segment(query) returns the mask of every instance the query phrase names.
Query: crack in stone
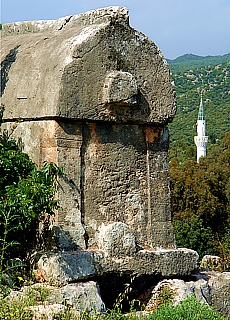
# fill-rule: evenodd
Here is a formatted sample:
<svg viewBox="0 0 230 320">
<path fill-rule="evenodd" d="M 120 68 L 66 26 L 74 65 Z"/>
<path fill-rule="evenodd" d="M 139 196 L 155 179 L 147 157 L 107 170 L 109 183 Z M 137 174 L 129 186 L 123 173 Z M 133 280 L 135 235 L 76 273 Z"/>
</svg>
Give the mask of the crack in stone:
<svg viewBox="0 0 230 320">
<path fill-rule="evenodd" d="M 73 16 L 72 14 L 71 16 L 67 17 L 64 21 L 64 22 L 58 30 L 62 30 L 69 22 Z"/>
<path fill-rule="evenodd" d="M 8 77 L 10 69 L 13 63 L 15 62 L 17 57 L 18 49 L 20 46 L 21 45 L 17 45 L 16 47 L 10 50 L 10 51 L 5 58 L 1 63 L 1 89 L 0 96 L 1 98 L 3 94 L 7 84 L 9 77 Z"/>
</svg>

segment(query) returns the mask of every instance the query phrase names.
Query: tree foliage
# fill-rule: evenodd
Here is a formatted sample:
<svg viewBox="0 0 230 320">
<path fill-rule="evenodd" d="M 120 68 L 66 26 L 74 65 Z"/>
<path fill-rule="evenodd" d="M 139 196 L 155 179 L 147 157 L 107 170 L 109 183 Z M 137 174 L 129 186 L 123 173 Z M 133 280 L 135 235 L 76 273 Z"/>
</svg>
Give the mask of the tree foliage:
<svg viewBox="0 0 230 320">
<path fill-rule="evenodd" d="M 173 217 L 173 221 L 178 245 L 190 248 L 195 250 L 202 256 L 205 254 L 219 254 L 223 256 L 226 252 L 230 253 L 230 186 L 230 132 L 228 132 L 223 140 L 221 152 L 217 154 L 214 152 L 203 158 L 201 158 L 200 163 L 196 163 L 195 160 L 188 158 L 185 162 L 181 162 L 177 157 L 170 160 L 171 197 L 171 202 Z"/>
</svg>

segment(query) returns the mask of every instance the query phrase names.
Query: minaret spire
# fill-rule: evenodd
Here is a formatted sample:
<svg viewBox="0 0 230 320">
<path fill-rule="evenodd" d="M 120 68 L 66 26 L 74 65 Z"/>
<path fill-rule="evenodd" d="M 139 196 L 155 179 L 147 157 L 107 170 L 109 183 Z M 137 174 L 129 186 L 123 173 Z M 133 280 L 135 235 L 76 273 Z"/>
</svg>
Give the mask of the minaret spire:
<svg viewBox="0 0 230 320">
<path fill-rule="evenodd" d="M 201 93 L 200 103 L 198 116 L 198 120 L 204 120 L 204 114 L 203 99 L 203 90 Z"/>
<path fill-rule="evenodd" d="M 202 157 L 206 156 L 206 148 L 208 141 L 208 136 L 206 136 L 206 123 L 204 117 L 203 95 L 203 91 L 201 91 L 200 105 L 199 108 L 197 124 L 197 136 L 194 137 L 194 141 L 197 147 L 197 162 L 199 162 L 201 156 Z"/>
</svg>

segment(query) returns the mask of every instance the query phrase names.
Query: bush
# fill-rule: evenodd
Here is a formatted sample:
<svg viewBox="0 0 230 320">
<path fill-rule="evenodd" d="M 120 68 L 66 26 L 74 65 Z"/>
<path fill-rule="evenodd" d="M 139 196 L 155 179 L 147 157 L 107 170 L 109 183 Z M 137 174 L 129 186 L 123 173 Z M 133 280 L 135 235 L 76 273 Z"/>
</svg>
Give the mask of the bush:
<svg viewBox="0 0 230 320">
<path fill-rule="evenodd" d="M 62 174 L 63 170 L 52 163 L 45 163 L 43 167 L 39 170 L 29 157 L 29 156 L 20 150 L 15 140 L 10 140 L 6 137 L 1 135 L 0 138 L 0 273 L 6 266 L 6 261 L 13 258 L 18 257 L 23 259 L 28 251 L 32 250 L 36 246 L 38 226 L 39 222 L 45 217 L 49 217 L 54 214 L 54 210 L 59 208 L 58 203 L 55 197 L 57 182 L 57 177 Z"/>
</svg>

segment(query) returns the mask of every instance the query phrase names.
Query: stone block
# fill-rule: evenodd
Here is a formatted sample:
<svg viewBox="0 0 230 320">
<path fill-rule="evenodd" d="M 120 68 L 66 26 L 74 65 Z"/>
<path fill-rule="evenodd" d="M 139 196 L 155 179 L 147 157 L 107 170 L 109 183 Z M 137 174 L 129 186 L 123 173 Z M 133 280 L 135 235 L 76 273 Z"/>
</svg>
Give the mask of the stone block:
<svg viewBox="0 0 230 320">
<path fill-rule="evenodd" d="M 179 248 L 181 249 L 175 249 L 139 250 L 135 255 L 129 256 L 119 257 L 119 255 L 114 257 L 105 255 L 98 257 L 98 261 L 104 273 L 109 272 L 119 273 L 121 274 L 126 273 L 140 275 L 155 275 L 161 277 L 188 276 L 198 270 L 198 255 L 194 250 Z"/>
<path fill-rule="evenodd" d="M 97 265 L 94 256 L 93 252 L 70 252 L 64 253 L 49 253 L 42 255 L 38 261 L 37 266 L 37 272 L 42 280 L 46 281 L 52 284 L 56 284 L 61 285 L 69 283 L 74 281 L 78 281 L 82 279 L 87 279 L 93 276 L 99 275 L 100 273 L 99 265 Z"/>
<path fill-rule="evenodd" d="M 98 243 L 99 248 L 107 253 L 112 256 L 132 255 L 136 253 L 137 249 L 135 238 L 133 234 L 130 231 L 127 225 L 121 222 L 116 222 L 106 225 L 102 224 L 99 228 Z"/>
<path fill-rule="evenodd" d="M 96 282 L 92 281 L 86 282 L 80 282 L 76 283 L 68 284 L 60 288 L 55 289 L 50 293 L 49 298 L 50 303 L 55 302 L 61 304 L 72 306 L 72 307 L 80 312 L 82 311 L 87 312 L 95 313 L 99 312 L 101 313 L 105 312 L 105 306 L 102 300 L 100 295 L 100 291 L 99 287 Z"/>
<path fill-rule="evenodd" d="M 125 225 L 120 226 L 119 232 L 117 235 L 117 224 L 108 227 L 110 228 L 103 230 L 99 242 L 105 251 L 96 250 L 91 252 L 87 251 L 54 253 L 45 254 L 41 256 L 37 264 L 37 273 L 41 279 L 50 283 L 59 284 L 64 284 L 83 279 L 88 280 L 94 277 L 111 273 L 118 274 L 134 274 L 139 276 L 144 275 L 155 275 L 159 277 L 165 277 L 178 276 L 182 277 L 190 275 L 196 271 L 198 267 L 198 255 L 195 251 L 187 249 L 177 249 L 141 250 L 134 252 L 137 250 L 133 236 L 128 230 Z M 103 238 L 107 231 L 109 234 L 108 238 Z"/>
</svg>

